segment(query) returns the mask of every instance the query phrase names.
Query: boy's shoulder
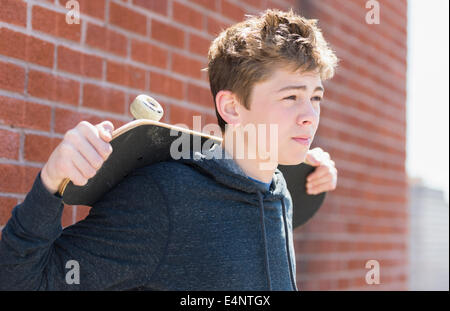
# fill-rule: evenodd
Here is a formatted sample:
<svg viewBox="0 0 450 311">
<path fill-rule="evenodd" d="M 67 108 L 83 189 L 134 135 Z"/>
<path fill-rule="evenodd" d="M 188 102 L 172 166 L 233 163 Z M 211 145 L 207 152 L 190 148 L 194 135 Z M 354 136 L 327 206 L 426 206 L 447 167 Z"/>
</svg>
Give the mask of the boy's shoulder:
<svg viewBox="0 0 450 311">
<path fill-rule="evenodd" d="M 159 183 L 169 182 L 173 183 L 182 181 L 183 182 L 190 181 L 196 179 L 207 178 L 196 166 L 191 165 L 187 162 L 176 160 L 170 160 L 156 163 L 143 167 L 137 170 L 151 177 Z"/>
</svg>

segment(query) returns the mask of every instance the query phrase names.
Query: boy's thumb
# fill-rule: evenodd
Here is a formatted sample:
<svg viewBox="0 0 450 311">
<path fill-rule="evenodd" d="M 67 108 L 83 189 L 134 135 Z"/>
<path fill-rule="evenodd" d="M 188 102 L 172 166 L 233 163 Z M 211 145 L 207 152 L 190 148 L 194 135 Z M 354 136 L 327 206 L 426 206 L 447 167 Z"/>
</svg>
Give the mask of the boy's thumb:
<svg viewBox="0 0 450 311">
<path fill-rule="evenodd" d="M 109 139 L 112 139 L 112 134 L 114 130 L 114 125 L 109 121 L 103 121 L 97 126 L 103 135 L 101 136 L 104 136 Z"/>
</svg>

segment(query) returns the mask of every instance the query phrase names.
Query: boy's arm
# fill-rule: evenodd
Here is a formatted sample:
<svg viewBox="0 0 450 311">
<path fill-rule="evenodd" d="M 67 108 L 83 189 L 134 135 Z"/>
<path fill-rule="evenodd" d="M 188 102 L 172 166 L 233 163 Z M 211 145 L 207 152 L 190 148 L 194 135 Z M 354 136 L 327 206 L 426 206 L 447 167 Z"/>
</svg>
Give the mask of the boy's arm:
<svg viewBox="0 0 450 311">
<path fill-rule="evenodd" d="M 129 289 L 147 284 L 151 275 L 163 254 L 168 234 L 168 216 L 165 203 L 153 179 L 141 169 L 134 172 L 102 198 L 91 210 L 87 218 L 62 230 L 61 221 L 63 206 L 61 198 L 50 193 L 43 184 L 39 173 L 30 191 L 23 202 L 13 209 L 12 216 L 3 230 L 0 242 L 0 290 L 84 290 Z"/>
</svg>

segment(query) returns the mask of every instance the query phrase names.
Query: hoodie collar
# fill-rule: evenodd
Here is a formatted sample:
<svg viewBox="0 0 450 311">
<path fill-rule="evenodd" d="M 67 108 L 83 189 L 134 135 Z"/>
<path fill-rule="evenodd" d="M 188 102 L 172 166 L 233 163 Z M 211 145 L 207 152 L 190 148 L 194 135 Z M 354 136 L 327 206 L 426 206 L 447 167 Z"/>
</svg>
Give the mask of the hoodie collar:
<svg viewBox="0 0 450 311">
<path fill-rule="evenodd" d="M 194 166 L 204 171 L 214 178 L 218 182 L 235 189 L 249 193 L 255 193 L 259 192 L 265 194 L 265 200 L 270 199 L 276 200 L 284 196 L 287 190 L 286 183 L 280 170 L 276 169 L 273 175 L 269 191 L 266 190 L 265 185 L 256 182 L 250 179 L 246 173 L 242 169 L 234 160 L 230 154 L 219 144 L 215 144 L 208 150 L 202 153 L 197 151 L 193 153 L 190 159 L 181 159 L 185 163 Z"/>
</svg>

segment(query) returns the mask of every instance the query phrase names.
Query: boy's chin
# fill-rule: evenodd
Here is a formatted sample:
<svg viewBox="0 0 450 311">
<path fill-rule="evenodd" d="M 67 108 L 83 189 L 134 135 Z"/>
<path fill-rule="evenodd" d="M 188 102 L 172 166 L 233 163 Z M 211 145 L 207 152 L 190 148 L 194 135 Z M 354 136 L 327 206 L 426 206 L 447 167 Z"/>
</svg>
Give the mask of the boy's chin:
<svg viewBox="0 0 450 311">
<path fill-rule="evenodd" d="M 300 157 L 296 157 L 281 159 L 278 161 L 279 165 L 298 165 L 304 162 L 306 158 L 306 154 Z"/>
</svg>

